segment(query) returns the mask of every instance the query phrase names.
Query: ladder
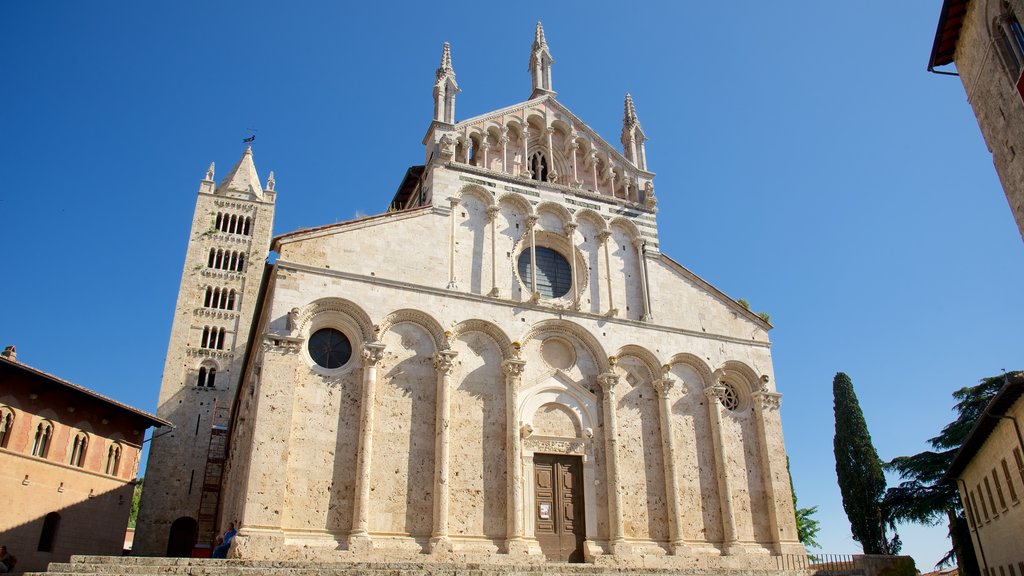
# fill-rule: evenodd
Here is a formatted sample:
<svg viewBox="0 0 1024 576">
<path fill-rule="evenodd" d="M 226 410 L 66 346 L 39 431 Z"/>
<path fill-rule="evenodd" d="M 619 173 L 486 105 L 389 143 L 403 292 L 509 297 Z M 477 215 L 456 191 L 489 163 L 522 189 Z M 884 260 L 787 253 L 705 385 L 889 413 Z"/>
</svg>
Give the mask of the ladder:
<svg viewBox="0 0 1024 576">
<path fill-rule="evenodd" d="M 215 400 L 212 409 L 210 440 L 201 491 L 196 550 L 192 556 L 208 556 L 212 549 L 214 540 L 217 535 L 217 517 L 219 509 L 222 480 L 227 453 L 230 407 L 226 402 L 219 402 Z"/>
</svg>

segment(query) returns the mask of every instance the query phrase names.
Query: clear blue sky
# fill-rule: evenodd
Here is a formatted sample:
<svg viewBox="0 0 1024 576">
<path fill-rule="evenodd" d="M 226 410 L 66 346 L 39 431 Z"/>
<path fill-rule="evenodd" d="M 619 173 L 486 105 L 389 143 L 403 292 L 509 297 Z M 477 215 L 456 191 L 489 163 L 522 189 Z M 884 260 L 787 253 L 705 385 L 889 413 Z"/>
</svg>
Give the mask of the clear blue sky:
<svg viewBox="0 0 1024 576">
<path fill-rule="evenodd" d="M 775 371 L 795 484 L 802 505 L 819 505 L 824 551 L 858 552 L 843 512 L 834 474 L 831 380 L 837 370 L 851 375 L 881 458 L 916 453 L 952 418 L 950 391 L 1006 369 L 1022 368 L 1020 342 L 1023 246 L 959 79 L 925 72 L 941 1 L 672 3 L 527 2 L 505 7 L 476 2 L 250 3 L 9 2 L 0 3 L 0 176 L 0 239 L 2 246 L 0 345 L 16 344 L 20 360 L 145 409 L 154 411 L 196 189 L 211 160 L 222 177 L 241 154 L 248 127 L 258 129 L 254 152 L 259 173 L 277 172 L 276 234 L 385 210 L 407 167 L 424 161 L 421 140 L 432 114 L 431 88 L 443 41 L 450 41 L 460 87 L 456 116 L 464 118 L 525 100 L 531 90 L 527 64 L 535 21 L 543 20 L 554 58 L 553 82 L 561 101 L 617 146 L 624 93 L 632 92 L 644 128 L 660 206 L 661 249 L 728 294 L 772 315 Z M 908 527 L 902 531 L 906 549 L 926 571 L 948 547 L 944 528 Z"/>
</svg>

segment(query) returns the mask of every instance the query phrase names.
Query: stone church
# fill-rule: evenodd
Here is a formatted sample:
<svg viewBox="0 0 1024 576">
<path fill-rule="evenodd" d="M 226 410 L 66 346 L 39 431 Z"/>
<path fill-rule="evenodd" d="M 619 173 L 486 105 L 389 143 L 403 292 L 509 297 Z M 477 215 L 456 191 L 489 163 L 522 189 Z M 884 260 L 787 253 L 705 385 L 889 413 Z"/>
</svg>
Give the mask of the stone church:
<svg viewBox="0 0 1024 576">
<path fill-rule="evenodd" d="M 774 565 L 773 556 L 804 553 L 797 536 L 766 322 L 660 251 L 654 177 L 646 162 L 646 138 L 630 95 L 625 98 L 620 150 L 607 142 L 558 101 L 552 83 L 552 55 L 538 23 L 529 60 L 532 91 L 527 100 L 469 119 L 456 119 L 455 105 L 459 87 L 447 43 L 435 76 L 433 117 L 425 137 L 425 163 L 409 169 L 386 213 L 271 237 L 276 198 L 274 173 L 261 185 L 250 149 L 217 185 L 212 164 L 200 185 L 160 394 L 158 415 L 176 424 L 154 434 L 135 545 L 136 554 L 186 555 L 207 546 L 232 521 L 239 527 L 230 555 L 239 558 L 329 561 L 396 560 L 526 563 L 577 561 L 615 565 L 742 568 Z"/>
</svg>

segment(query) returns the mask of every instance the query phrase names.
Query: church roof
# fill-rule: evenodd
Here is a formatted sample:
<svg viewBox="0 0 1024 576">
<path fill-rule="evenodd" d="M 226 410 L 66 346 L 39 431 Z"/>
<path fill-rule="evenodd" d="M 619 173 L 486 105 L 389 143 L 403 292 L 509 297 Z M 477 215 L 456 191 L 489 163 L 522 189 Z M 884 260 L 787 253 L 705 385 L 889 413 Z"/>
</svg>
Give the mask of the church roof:
<svg viewBox="0 0 1024 576">
<path fill-rule="evenodd" d="M 251 145 L 249 146 L 239 161 L 217 186 L 215 193 L 234 192 L 249 194 L 262 198 L 263 190 L 253 161 Z"/>
</svg>

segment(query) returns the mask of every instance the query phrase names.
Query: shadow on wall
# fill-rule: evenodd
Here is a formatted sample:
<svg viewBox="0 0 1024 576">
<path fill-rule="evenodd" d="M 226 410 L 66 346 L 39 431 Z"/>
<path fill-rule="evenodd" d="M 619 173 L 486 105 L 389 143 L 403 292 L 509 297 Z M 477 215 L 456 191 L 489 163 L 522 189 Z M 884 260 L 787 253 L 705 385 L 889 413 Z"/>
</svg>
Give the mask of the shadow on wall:
<svg viewBox="0 0 1024 576">
<path fill-rule="evenodd" d="M 108 492 L 97 494 L 79 503 L 64 507 L 59 504 L 61 494 L 54 489 L 53 510 L 47 514 L 29 518 L 20 518 L 4 513 L 0 540 L 17 559 L 16 572 L 44 571 L 50 562 L 67 562 L 72 555 L 122 555 L 129 510 L 131 506 L 134 483 L 129 483 Z M 14 509 L 13 502 L 19 499 L 17 492 L 20 486 L 13 486 L 0 500 L 5 510 Z"/>
</svg>

